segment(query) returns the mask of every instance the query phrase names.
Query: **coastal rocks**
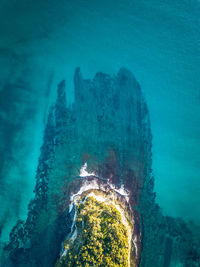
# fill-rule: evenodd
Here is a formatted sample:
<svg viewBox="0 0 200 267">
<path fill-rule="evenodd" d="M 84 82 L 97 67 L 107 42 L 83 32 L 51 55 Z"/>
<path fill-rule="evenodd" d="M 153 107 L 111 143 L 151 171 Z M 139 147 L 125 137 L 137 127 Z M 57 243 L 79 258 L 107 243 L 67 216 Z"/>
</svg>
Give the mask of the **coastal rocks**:
<svg viewBox="0 0 200 267">
<path fill-rule="evenodd" d="M 127 229 L 128 236 L 129 250 L 129 266 L 137 266 L 139 262 L 140 254 L 140 228 L 138 219 L 138 215 L 137 211 L 132 210 L 132 207 L 130 203 L 129 192 L 124 189 L 124 187 L 118 188 L 107 180 L 93 175 L 86 172 L 86 163 L 81 170 L 80 175 L 83 176 L 78 177 L 72 182 L 73 186 L 70 189 L 71 197 L 69 207 L 69 212 L 73 214 L 74 218 L 70 233 L 64 243 L 68 242 L 73 236 L 77 236 L 77 226 L 75 229 L 74 225 L 76 225 L 77 217 L 77 212 L 74 212 L 81 203 L 83 204 L 85 200 L 89 197 L 95 198 L 99 202 L 104 203 L 101 205 L 112 205 L 120 212 L 123 224 L 125 229 Z M 61 254 L 60 263 L 67 255 L 67 250 L 63 250 Z M 78 238 L 82 236 L 79 229 Z M 103 239 L 99 240 L 102 244 Z M 88 174 L 90 176 L 85 176 Z"/>
<path fill-rule="evenodd" d="M 184 223 L 179 224 L 177 220 L 163 216 L 159 208 L 155 202 L 154 183 L 151 166 L 151 135 L 149 115 L 140 87 L 132 73 L 126 69 L 122 68 L 117 75 L 112 77 L 103 73 L 97 73 L 92 81 L 83 79 L 79 69 L 75 70 L 74 83 L 74 103 L 69 108 L 66 104 L 67 93 L 64 80 L 58 85 L 57 100 L 50 110 L 40 154 L 36 176 L 35 197 L 29 204 L 27 220 L 19 223 L 14 227 L 10 235 L 10 242 L 5 248 L 3 267 L 53 267 L 59 257 L 63 242 L 70 233 L 72 228 L 74 215 L 72 208 L 72 196 L 88 185 L 87 190 L 83 190 L 79 195 L 89 190 L 109 191 L 113 192 L 120 203 L 124 204 L 124 209 L 133 221 L 133 227 L 131 261 L 136 266 L 147 267 L 151 266 L 158 267 L 172 267 L 171 262 L 179 263 L 184 267 L 198 266 L 199 252 L 196 248 L 197 244 L 193 237 L 193 233 L 189 230 Z M 183 241 L 186 237 L 187 248 L 180 245 Z M 122 195 L 122 189 L 129 194 Z M 197 263 L 188 265 L 192 260 Z M 192 259 L 189 253 L 193 250 Z M 97 188 L 91 187 L 94 183 Z"/>
<path fill-rule="evenodd" d="M 35 198 L 30 202 L 27 221 L 23 223 L 23 239 L 19 233 L 15 234 L 16 239 L 21 240 L 19 245 L 11 240 L 10 244 L 7 248 L 9 261 L 16 266 L 23 266 L 23 262 L 27 262 L 27 266 L 54 266 L 61 247 L 62 242 L 70 230 L 71 218 L 68 213 L 71 195 L 77 187 L 76 182 L 80 169 L 87 162 L 88 173 L 94 173 L 99 177 L 104 179 L 117 188 L 122 186 L 130 192 L 130 205 L 133 209 L 138 203 L 139 194 L 150 162 L 150 149 L 151 145 L 149 141 L 150 129 L 147 109 L 139 85 L 131 72 L 122 68 L 117 75 L 112 77 L 103 73 L 97 73 L 93 80 L 84 80 L 78 68 L 74 77 L 74 89 L 75 99 L 72 107 L 66 107 L 66 97 L 65 84 L 63 80 L 58 86 L 57 101 L 50 111 L 44 135 L 44 140 L 41 150 L 36 177 Z M 139 214 L 136 220 L 139 226 Z"/>
<path fill-rule="evenodd" d="M 72 204 L 74 208 L 74 217 L 71 232 L 68 237 L 64 241 L 64 250 L 62 251 L 60 259 L 58 259 L 56 266 L 74 266 L 75 263 L 82 266 L 102 266 L 104 265 L 109 266 L 109 264 L 117 266 L 130 266 L 131 243 L 133 232 L 133 222 L 130 218 L 128 212 L 120 201 L 114 190 L 107 192 L 97 189 L 92 189 L 84 191 L 82 188 L 83 193 L 74 195 Z M 132 262 L 131 266 L 137 266 Z"/>
</svg>

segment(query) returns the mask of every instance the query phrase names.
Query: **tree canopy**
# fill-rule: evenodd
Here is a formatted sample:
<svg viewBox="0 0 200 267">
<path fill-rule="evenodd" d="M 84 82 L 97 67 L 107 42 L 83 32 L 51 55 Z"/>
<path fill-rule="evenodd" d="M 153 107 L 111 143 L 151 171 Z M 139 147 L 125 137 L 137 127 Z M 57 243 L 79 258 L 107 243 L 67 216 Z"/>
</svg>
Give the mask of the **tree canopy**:
<svg viewBox="0 0 200 267">
<path fill-rule="evenodd" d="M 91 266 L 100 267 L 108 266 L 113 267 L 127 267 L 128 265 L 129 247 L 126 227 L 122 224 L 121 215 L 114 205 L 110 204 L 106 204 L 103 202 L 97 201 L 95 197 L 89 196 L 83 203 L 77 206 L 77 215 L 75 225 L 77 232 L 76 240 L 66 240 L 64 245 L 67 250 L 67 255 L 58 260 L 56 267 L 64 267 L 83 266 L 87 267 Z"/>
</svg>

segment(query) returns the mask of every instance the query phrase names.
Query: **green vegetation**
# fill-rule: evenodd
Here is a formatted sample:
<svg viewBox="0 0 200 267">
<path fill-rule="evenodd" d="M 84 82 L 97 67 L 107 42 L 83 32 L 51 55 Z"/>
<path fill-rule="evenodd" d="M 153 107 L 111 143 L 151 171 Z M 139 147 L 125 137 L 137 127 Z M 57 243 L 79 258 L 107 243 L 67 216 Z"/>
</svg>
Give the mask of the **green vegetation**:
<svg viewBox="0 0 200 267">
<path fill-rule="evenodd" d="M 68 250 L 67 255 L 58 260 L 56 267 L 62 267 L 83 266 L 87 267 L 92 266 L 98 267 L 98 266 L 128 267 L 129 247 L 126 227 L 122 224 L 121 215 L 114 205 L 97 201 L 95 198 L 90 196 L 84 203 L 77 206 L 77 217 L 76 222 L 77 232 L 77 236 L 75 240 L 69 240 L 65 241 L 65 246 Z"/>
</svg>

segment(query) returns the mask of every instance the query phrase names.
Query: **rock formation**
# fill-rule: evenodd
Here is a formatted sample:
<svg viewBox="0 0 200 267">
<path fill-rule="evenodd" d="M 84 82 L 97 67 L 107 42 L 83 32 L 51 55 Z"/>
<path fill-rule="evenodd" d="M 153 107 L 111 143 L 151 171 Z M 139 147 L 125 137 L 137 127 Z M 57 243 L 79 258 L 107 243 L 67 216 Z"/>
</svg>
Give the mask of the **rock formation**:
<svg viewBox="0 0 200 267">
<path fill-rule="evenodd" d="M 134 248 L 132 248 L 132 266 L 157 267 L 182 266 L 199 266 L 199 248 L 192 231 L 183 221 L 163 216 L 158 206 L 155 202 L 154 183 L 151 167 L 151 136 L 149 114 L 140 87 L 132 73 L 125 69 L 121 69 L 116 76 L 112 77 L 103 73 L 97 73 L 93 80 L 83 80 L 79 69 L 76 69 L 74 79 L 74 103 L 69 108 L 66 104 L 65 80 L 58 85 L 57 98 L 55 105 L 50 109 L 36 175 L 35 197 L 30 203 L 28 209 L 28 216 L 25 222 L 19 221 L 10 234 L 10 243 L 4 249 L 4 262 L 2 266 L 36 267 L 54 267 L 61 251 L 62 244 L 71 230 L 73 215 L 69 207 L 72 195 L 80 190 L 86 180 L 91 182 L 96 178 L 104 187 L 108 183 L 118 189 L 122 187 L 128 191 L 129 197 L 128 201 L 129 211 L 134 220 L 134 237 L 132 243 L 137 243 L 137 258 Z M 80 169 L 87 164 L 86 175 L 80 175 Z"/>
</svg>

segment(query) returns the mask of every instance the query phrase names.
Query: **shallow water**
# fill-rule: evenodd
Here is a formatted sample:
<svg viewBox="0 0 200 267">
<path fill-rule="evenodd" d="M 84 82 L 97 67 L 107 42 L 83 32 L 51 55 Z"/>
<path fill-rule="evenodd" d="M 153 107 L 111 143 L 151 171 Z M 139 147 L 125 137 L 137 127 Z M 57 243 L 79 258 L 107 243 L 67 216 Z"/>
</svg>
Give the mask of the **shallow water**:
<svg viewBox="0 0 200 267">
<path fill-rule="evenodd" d="M 1 64 L 0 89 L 0 111 L 2 124 L 1 133 L 1 178 L 0 183 L 2 240 L 6 240 L 11 226 L 19 218 L 24 218 L 27 211 L 26 207 L 32 195 L 35 171 L 48 107 L 55 98 L 56 85 L 62 78 L 66 79 L 69 90 L 69 104 L 73 99 L 73 90 L 72 86 L 74 67 L 80 66 L 84 77 L 91 78 L 98 70 L 112 74 L 116 73 L 122 65 L 133 71 L 143 90 L 149 109 L 151 120 L 153 139 L 153 170 L 155 177 L 155 190 L 157 194 L 157 200 L 165 214 L 182 217 L 200 223 L 199 207 L 200 203 L 200 171 L 199 167 L 200 159 L 199 141 L 200 129 L 200 92 L 199 88 L 200 80 L 199 72 L 200 62 L 200 24 L 199 19 L 200 5 L 198 1 L 167 1 L 149 0 L 133 1 L 126 0 L 89 1 L 49 1 L 11 1 L 2 1 L 0 31 L 0 60 Z"/>
</svg>

